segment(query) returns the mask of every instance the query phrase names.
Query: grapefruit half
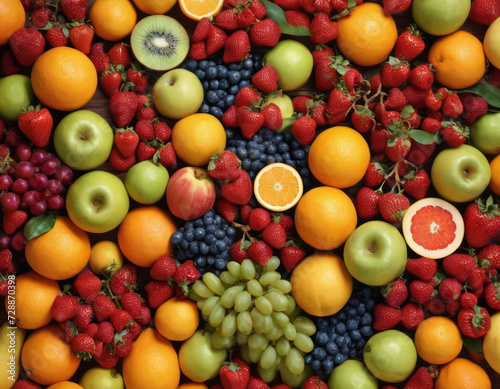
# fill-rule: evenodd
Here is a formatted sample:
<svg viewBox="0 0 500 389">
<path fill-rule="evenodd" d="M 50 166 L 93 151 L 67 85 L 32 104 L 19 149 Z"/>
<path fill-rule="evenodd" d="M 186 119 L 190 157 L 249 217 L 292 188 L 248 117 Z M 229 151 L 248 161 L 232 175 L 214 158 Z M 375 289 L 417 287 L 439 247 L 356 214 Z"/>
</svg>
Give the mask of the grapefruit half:
<svg viewBox="0 0 500 389">
<path fill-rule="evenodd" d="M 402 225 L 403 234 L 407 244 L 414 252 L 421 256 L 436 259 L 445 257 L 456 251 L 462 243 L 464 236 L 464 222 L 461 214 L 456 207 L 446 201 L 439 198 L 430 197 L 419 200 L 410 206 L 407 210 L 403 218 Z"/>
</svg>

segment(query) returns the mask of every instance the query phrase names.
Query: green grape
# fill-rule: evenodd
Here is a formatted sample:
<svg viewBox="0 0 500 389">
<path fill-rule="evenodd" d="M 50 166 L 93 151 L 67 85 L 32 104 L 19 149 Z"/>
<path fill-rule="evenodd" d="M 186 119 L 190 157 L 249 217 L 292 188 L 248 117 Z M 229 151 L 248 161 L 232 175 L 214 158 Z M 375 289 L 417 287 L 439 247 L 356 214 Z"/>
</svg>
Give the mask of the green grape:
<svg viewBox="0 0 500 389">
<path fill-rule="evenodd" d="M 209 289 L 213 292 L 218 295 L 222 295 L 226 289 L 225 288 L 222 282 L 215 274 L 210 272 L 207 272 L 203 274 L 202 279 L 203 281 Z"/>
<path fill-rule="evenodd" d="M 272 256 L 269 260 L 265 266 L 263 270 L 265 272 L 270 272 L 276 270 L 280 265 L 280 261 L 279 257 L 275 256 Z"/>
<path fill-rule="evenodd" d="M 222 337 L 217 331 L 213 331 L 211 335 L 211 344 L 214 348 L 221 349 L 228 349 L 232 347 L 235 343 L 235 341 L 234 336 Z"/>
<path fill-rule="evenodd" d="M 220 324 L 221 324 L 226 314 L 225 309 L 219 301 L 215 306 L 210 314 L 209 319 L 208 317 L 208 322 L 211 326 L 216 327 Z"/>
<path fill-rule="evenodd" d="M 286 309 L 288 305 L 288 300 L 285 295 L 278 290 L 276 289 L 272 289 L 272 290 L 264 295 L 268 298 L 272 305 L 274 310 L 280 312 L 286 310 Z"/>
<path fill-rule="evenodd" d="M 298 375 L 302 373 L 304 369 L 304 359 L 302 354 L 296 347 L 291 347 L 288 353 L 285 357 L 285 364 L 288 370 L 293 374 Z"/>
<path fill-rule="evenodd" d="M 204 299 L 205 298 L 201 297 L 190 288 L 188 291 L 187 297 L 192 301 L 196 302 Z"/>
<path fill-rule="evenodd" d="M 243 291 L 242 291 L 236 296 L 234 304 L 234 308 L 237 312 L 241 312 L 246 311 L 251 307 L 253 303 L 252 298 L 249 292 L 245 290 Z"/>
<path fill-rule="evenodd" d="M 268 340 L 269 339 L 271 341 L 275 341 L 279 339 L 284 334 L 284 330 L 281 327 L 274 325 L 274 322 L 273 324 L 270 331 L 265 334 Z"/>
<path fill-rule="evenodd" d="M 216 304 L 220 302 L 220 297 L 215 295 L 206 299 L 201 309 L 201 311 L 204 315 L 208 317 L 209 316 L 216 305 Z"/>
<path fill-rule="evenodd" d="M 249 353 L 249 348 L 247 344 L 241 344 L 240 347 L 239 351 L 240 355 L 245 362 L 249 363 L 253 362 L 250 360 Z"/>
<path fill-rule="evenodd" d="M 282 337 L 277 340 L 275 345 L 278 355 L 285 356 L 287 355 L 289 351 L 291 346 L 289 341 L 284 337 Z"/>
<path fill-rule="evenodd" d="M 275 324 L 280 327 L 283 328 L 284 328 L 288 325 L 289 321 L 289 318 L 285 313 L 281 312 L 273 312 L 271 315 Z"/>
<path fill-rule="evenodd" d="M 235 300 L 239 293 L 243 291 L 244 289 L 244 285 L 240 284 L 239 285 L 235 285 L 230 287 L 222 294 L 220 299 L 221 301 L 222 306 L 229 309 L 233 307 L 235 303 Z"/>
<path fill-rule="evenodd" d="M 253 329 L 253 323 L 251 315 L 248 311 L 246 311 L 238 313 L 237 318 L 237 327 L 238 329 L 242 334 L 249 335 L 252 333 Z"/>
<path fill-rule="evenodd" d="M 204 322 L 207 322 L 208 318 L 208 315 L 206 315 L 201 312 L 201 317 Z M 211 326 L 210 327 L 208 323 L 206 323 L 207 328 L 211 330 L 213 330 L 213 328 Z"/>
<path fill-rule="evenodd" d="M 302 314 L 302 310 L 301 309 L 297 304 L 294 308 L 294 309 L 289 315 L 290 320 L 293 322 L 298 316 Z"/>
<path fill-rule="evenodd" d="M 291 284 L 288 280 L 282 279 L 281 279 L 276 282 L 275 287 L 284 294 L 288 294 L 290 293 L 292 289 L 292 285 Z"/>
<path fill-rule="evenodd" d="M 229 261 L 227 265 L 227 268 L 230 274 L 234 277 L 238 279 L 240 278 L 240 263 L 239 263 L 235 261 Z"/>
<path fill-rule="evenodd" d="M 297 332 L 296 335 L 295 339 L 293 342 L 294 346 L 300 350 L 301 351 L 305 353 L 311 352 L 314 348 L 314 343 L 310 336 L 307 335 L 301 332 Z"/>
<path fill-rule="evenodd" d="M 204 304 L 205 304 L 206 300 L 207 299 L 200 299 L 202 300 L 198 300 L 196 303 L 199 310 L 201 311 Z"/>
<path fill-rule="evenodd" d="M 297 316 L 293 323 L 297 331 L 307 335 L 310 336 L 314 335 L 316 332 L 316 327 L 313 321 L 307 317 L 300 315 L 302 316 Z"/>
<path fill-rule="evenodd" d="M 245 259 L 241 262 L 240 273 L 240 279 L 243 280 L 248 280 L 246 281 L 253 279 L 256 275 L 256 271 L 255 266 L 253 261 L 249 259 Z"/>
<path fill-rule="evenodd" d="M 294 341 L 295 337 L 296 337 L 296 330 L 293 324 L 291 323 L 289 323 L 284 329 L 284 336 L 290 341 Z"/>
<path fill-rule="evenodd" d="M 286 315 L 290 317 L 290 316 L 294 311 L 294 310 L 297 306 L 295 300 L 292 295 L 288 294 L 287 293 L 286 297 L 288 301 L 287 308 L 283 311 Z"/>
<path fill-rule="evenodd" d="M 230 336 L 234 335 L 237 329 L 237 325 L 236 320 L 237 314 L 238 313 L 233 310 L 231 310 L 224 318 L 221 324 L 219 332 L 224 337 Z"/>
<path fill-rule="evenodd" d="M 268 339 L 263 335 L 257 333 L 253 333 L 248 339 L 248 345 L 250 349 L 264 351 L 269 343 Z"/>
<path fill-rule="evenodd" d="M 258 363 L 257 367 L 257 371 L 260 377 L 264 382 L 269 383 L 275 379 L 277 374 L 277 370 L 274 366 L 268 369 L 263 369 Z"/>
<path fill-rule="evenodd" d="M 224 271 L 220 274 L 220 280 L 225 284 L 231 286 L 229 285 L 234 285 L 238 280 L 238 278 L 233 276 L 228 270 Z"/>
<path fill-rule="evenodd" d="M 273 311 L 273 307 L 271 303 L 267 298 L 263 296 L 260 296 L 256 298 L 254 302 L 255 306 L 262 314 L 267 315 L 271 314 Z"/>
<path fill-rule="evenodd" d="M 270 315 L 263 315 L 262 317 L 262 321 L 261 321 L 257 324 L 254 323 L 254 327 L 258 328 L 259 330 L 262 334 L 266 334 L 270 332 L 274 326 Z"/>
<path fill-rule="evenodd" d="M 249 344 L 248 343 L 249 335 L 244 334 L 238 330 L 237 330 L 235 334 L 236 344 L 241 347 L 241 346 Z"/>
<path fill-rule="evenodd" d="M 193 283 L 191 287 L 193 291 L 201 297 L 204 298 L 208 298 L 214 295 L 214 293 L 208 288 L 204 282 L 199 279 Z"/>
<path fill-rule="evenodd" d="M 250 348 L 249 347 L 249 352 L 248 352 L 251 362 L 256 363 L 259 361 L 262 355 L 263 351 L 261 350 L 254 350 Z"/>
<path fill-rule="evenodd" d="M 269 344 L 265 349 L 263 352 L 259 361 L 260 366 L 264 369 L 268 369 L 272 368 L 275 364 L 276 360 L 276 351 L 273 345 Z"/>
<path fill-rule="evenodd" d="M 281 279 L 281 276 L 279 272 L 273 271 L 268 271 L 270 272 L 263 273 L 259 279 L 260 284 L 265 287 L 270 285 L 274 285 L 277 281 Z"/>
<path fill-rule="evenodd" d="M 254 278 L 254 279 L 249 280 L 246 285 L 248 291 L 252 296 L 257 297 L 262 296 L 263 292 L 263 290 L 262 286 L 258 280 Z"/>
</svg>

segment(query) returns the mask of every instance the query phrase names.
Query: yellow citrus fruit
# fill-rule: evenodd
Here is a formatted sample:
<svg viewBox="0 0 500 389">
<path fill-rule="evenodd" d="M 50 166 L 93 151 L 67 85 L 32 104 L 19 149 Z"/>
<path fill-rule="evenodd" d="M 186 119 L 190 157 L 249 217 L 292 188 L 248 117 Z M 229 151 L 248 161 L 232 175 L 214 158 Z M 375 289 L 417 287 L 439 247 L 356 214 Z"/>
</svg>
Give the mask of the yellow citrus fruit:
<svg viewBox="0 0 500 389">
<path fill-rule="evenodd" d="M 79 109 L 89 102 L 95 93 L 98 82 L 97 73 L 93 64 L 89 57 L 78 50 L 67 46 L 60 46 L 48 50 L 41 55 L 33 65 L 31 73 L 31 81 L 34 93 L 43 105 L 57 110 L 66 111 L 71 111 Z"/>
<path fill-rule="evenodd" d="M 172 129 L 172 143 L 177 156 L 187 164 L 193 166 L 203 166 L 207 165 L 213 155 L 220 153 L 224 150 L 226 143 L 226 136 L 224 128 L 222 124 L 215 116 L 204 113 L 195 113 L 179 120 L 175 124 Z"/>
<path fill-rule="evenodd" d="M 48 278 L 56 280 L 64 280 L 72 277 L 79 273 L 87 264 L 89 260 L 91 251 L 91 246 L 89 237 L 87 233 L 78 227 L 67 216 L 58 216 L 52 229 L 45 233 L 29 240 L 26 244 L 25 249 L 26 260 L 33 270 Z"/>
<path fill-rule="evenodd" d="M 311 189 L 302 196 L 297 205 L 295 210 L 294 221 L 297 232 L 302 240 L 313 247 L 320 250 L 331 250 L 337 248 L 343 244 L 356 227 L 357 223 L 357 213 L 354 205 L 351 199 L 341 189 L 325 186 L 322 186 Z"/>
<path fill-rule="evenodd" d="M 171 256 L 173 252 L 173 247 L 170 241 L 170 236 L 177 231 L 177 227 L 173 218 L 168 212 L 156 206 L 143 206 L 130 211 L 119 226 L 117 234 L 118 245 L 125 258 L 138 266 L 145 267 L 151 267 L 158 258 L 164 255 Z"/>
<path fill-rule="evenodd" d="M 486 32 L 483 40 L 483 44 L 486 56 L 491 64 L 496 68 L 500 68 L 500 43 L 498 37 L 500 34 L 500 19 L 496 19 L 488 28 Z"/>
<path fill-rule="evenodd" d="M 28 337 L 23 345 L 21 356 L 21 361 L 25 372 L 30 379 L 42 385 L 50 385 L 62 381 L 69 380 L 76 372 L 80 364 L 81 359 L 72 353 L 70 344 L 66 343 L 64 339 L 64 331 L 57 325 L 47 325 L 32 332 Z"/>
<path fill-rule="evenodd" d="M 500 343 L 500 313 L 498 312 L 491 315 L 491 327 L 483 339 L 483 351 L 486 361 L 491 368 L 498 373 L 500 373 L 500 349 L 498 346 Z"/>
<path fill-rule="evenodd" d="M 491 177 L 489 185 L 489 187 L 495 194 L 500 195 L 500 154 L 490 161 L 491 174 Z"/>
<path fill-rule="evenodd" d="M 291 293 L 299 307 L 306 312 L 312 315 L 322 317 L 332 315 L 336 313 L 344 307 L 352 293 L 353 284 L 352 277 L 345 266 L 343 259 L 336 254 L 324 252 L 320 252 L 309 256 L 303 259 L 295 268 L 292 273 L 290 280 L 292 287 Z"/>
<path fill-rule="evenodd" d="M 51 308 L 55 297 L 61 293 L 61 291 L 57 281 L 49 279 L 41 275 L 34 271 L 29 271 L 16 277 L 15 293 L 13 296 L 16 302 L 15 317 L 17 326 L 24 329 L 37 329 L 49 324 L 52 319 Z M 10 302 L 6 299 L 5 304 Z"/>
<path fill-rule="evenodd" d="M 439 374 L 435 382 L 435 389 L 491 389 L 491 381 L 486 371 L 482 367 L 468 359 L 462 358 L 457 358 L 449 363 L 439 368 Z"/>
<path fill-rule="evenodd" d="M 286 164 L 280 163 L 272 163 L 261 169 L 255 178 L 254 183 L 254 193 L 258 202 L 266 209 L 276 212 L 283 212 L 295 206 L 303 194 L 303 183 L 300 174 L 292 167 Z"/>
<path fill-rule="evenodd" d="M 57 383 L 55 383 L 46 388 L 49 389 L 84 389 L 83 387 L 78 384 L 75 383 L 70 381 L 62 381 Z"/>
<path fill-rule="evenodd" d="M 456 323 L 452 320 L 443 316 L 432 316 L 422 321 L 418 326 L 415 333 L 414 340 L 418 355 L 425 361 L 431 364 L 441 365 L 450 362 L 458 356 L 462 349 L 462 340 L 460 331 Z"/>
<path fill-rule="evenodd" d="M 178 386 L 178 389 L 208 389 L 208 387 L 207 385 L 203 383 L 191 382 L 186 382 Z"/>
<path fill-rule="evenodd" d="M 89 10 L 89 16 L 96 35 L 103 39 L 110 41 L 118 41 L 130 35 L 137 21 L 137 13 L 132 2 L 128 0 L 96 0 Z"/>
<path fill-rule="evenodd" d="M 198 21 L 204 17 L 212 17 L 219 13 L 224 3 L 224 0 L 207 0 L 203 1 L 193 0 L 178 0 L 179 5 L 181 10 L 184 15 L 193 20 Z"/>
<path fill-rule="evenodd" d="M 26 15 L 25 10 L 22 4 L 19 0 L 4 0 L 0 2 L 0 19 L 2 22 L 0 25 L 0 46 L 5 45 L 8 41 L 11 35 L 16 31 L 24 27 L 26 20 Z"/>
<path fill-rule="evenodd" d="M 318 135 L 311 145 L 308 156 L 308 161 L 310 169 L 313 174 L 321 183 L 338 188 L 345 188 L 353 186 L 362 179 L 366 172 L 370 161 L 370 149 L 364 137 L 357 131 L 351 128 L 342 126 L 337 126 L 325 130 Z"/>
<path fill-rule="evenodd" d="M 161 0 L 133 0 L 133 2 L 138 9 L 147 14 L 151 15 L 155 14 L 162 15 L 168 12 L 177 2 L 177 0 L 167 0 L 169 1 Z"/>
<path fill-rule="evenodd" d="M 123 377 L 126 389 L 160 388 L 167 389 L 175 389 L 179 385 L 180 375 L 180 368 L 177 353 L 170 341 L 166 339 L 155 329 L 149 327 L 144 329 L 134 342 L 132 352 L 123 359 Z"/>
<path fill-rule="evenodd" d="M 470 33 L 459 29 L 458 31 L 440 38 L 435 41 L 430 48 L 428 55 L 428 62 L 434 66 L 435 70 L 435 80 L 447 88 L 456 89 L 460 89 L 468 87 L 478 82 L 483 76 L 486 70 L 486 64 L 483 46 L 480 40 Z"/>
<path fill-rule="evenodd" d="M 387 59 L 395 45 L 398 35 L 396 24 L 392 16 L 384 11 L 380 4 L 367 2 L 354 7 L 351 14 L 341 17 L 337 19 L 339 29 L 339 33 L 336 39 L 337 45 L 343 55 L 356 64 L 362 66 L 372 66 L 380 63 Z"/>
<path fill-rule="evenodd" d="M 89 262 L 90 269 L 97 275 L 108 275 L 114 273 L 123 267 L 124 258 L 117 243 L 109 240 L 103 240 L 92 245 Z"/>
<path fill-rule="evenodd" d="M 197 304 L 190 300 L 179 300 L 176 296 L 166 301 L 157 308 L 154 318 L 155 327 L 161 335 L 162 335 L 167 339 L 173 341 L 184 341 L 193 335 L 197 330 L 199 323 L 199 314 Z M 175 321 L 171 319 L 175 317 Z"/>
</svg>

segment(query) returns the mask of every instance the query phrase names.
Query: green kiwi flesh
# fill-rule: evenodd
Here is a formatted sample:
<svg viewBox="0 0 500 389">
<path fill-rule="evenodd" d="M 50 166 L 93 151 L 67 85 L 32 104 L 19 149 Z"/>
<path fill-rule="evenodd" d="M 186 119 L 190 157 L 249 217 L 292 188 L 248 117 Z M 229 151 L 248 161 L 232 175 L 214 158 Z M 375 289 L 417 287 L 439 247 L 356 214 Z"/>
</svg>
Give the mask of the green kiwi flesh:
<svg viewBox="0 0 500 389">
<path fill-rule="evenodd" d="M 144 18 L 137 23 L 131 34 L 130 42 L 133 53 L 136 58 L 141 64 L 150 69 L 158 71 L 165 71 L 174 68 L 183 62 L 189 51 L 189 37 L 184 27 L 178 21 L 171 17 L 164 15 L 152 15 Z"/>
</svg>

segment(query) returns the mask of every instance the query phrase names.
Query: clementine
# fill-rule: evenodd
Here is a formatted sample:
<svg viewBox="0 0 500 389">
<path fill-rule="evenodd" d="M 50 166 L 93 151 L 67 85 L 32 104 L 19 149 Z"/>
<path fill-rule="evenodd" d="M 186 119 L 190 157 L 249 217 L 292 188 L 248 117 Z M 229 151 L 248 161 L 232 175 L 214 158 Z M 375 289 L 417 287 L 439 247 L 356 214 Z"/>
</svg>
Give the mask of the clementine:
<svg viewBox="0 0 500 389">
<path fill-rule="evenodd" d="M 440 367 L 438 376 L 435 382 L 435 389 L 491 389 L 491 381 L 486 371 L 482 367 L 468 359 L 462 358 L 457 358 L 445 365 Z"/>
<path fill-rule="evenodd" d="M 137 13 L 132 2 L 128 0 L 97 0 L 92 5 L 89 11 L 89 16 L 96 35 L 103 39 L 110 41 L 118 41 L 130 35 L 137 21 Z"/>
<path fill-rule="evenodd" d="M 5 45 L 8 41 L 11 35 L 16 31 L 24 27 L 26 20 L 26 13 L 24 8 L 22 4 L 19 0 L 4 0 L 0 2 L 0 19 L 2 22 L 0 25 L 0 46 Z"/>
<path fill-rule="evenodd" d="M 84 389 L 82 386 L 76 383 L 69 381 L 63 381 L 56 383 L 49 386 L 47 389 Z"/>
<path fill-rule="evenodd" d="M 498 155 L 490 161 L 491 175 L 490 184 L 489 182 L 489 187 L 495 194 L 500 195 L 500 155 Z"/>
<path fill-rule="evenodd" d="M 161 335 L 162 335 L 167 339 L 173 341 L 184 341 L 193 335 L 198 328 L 199 322 L 199 311 L 196 303 L 190 300 L 179 300 L 176 296 L 166 301 L 157 308 L 154 318 L 155 327 Z M 171 319 L 175 317 L 175 321 Z"/>
</svg>

